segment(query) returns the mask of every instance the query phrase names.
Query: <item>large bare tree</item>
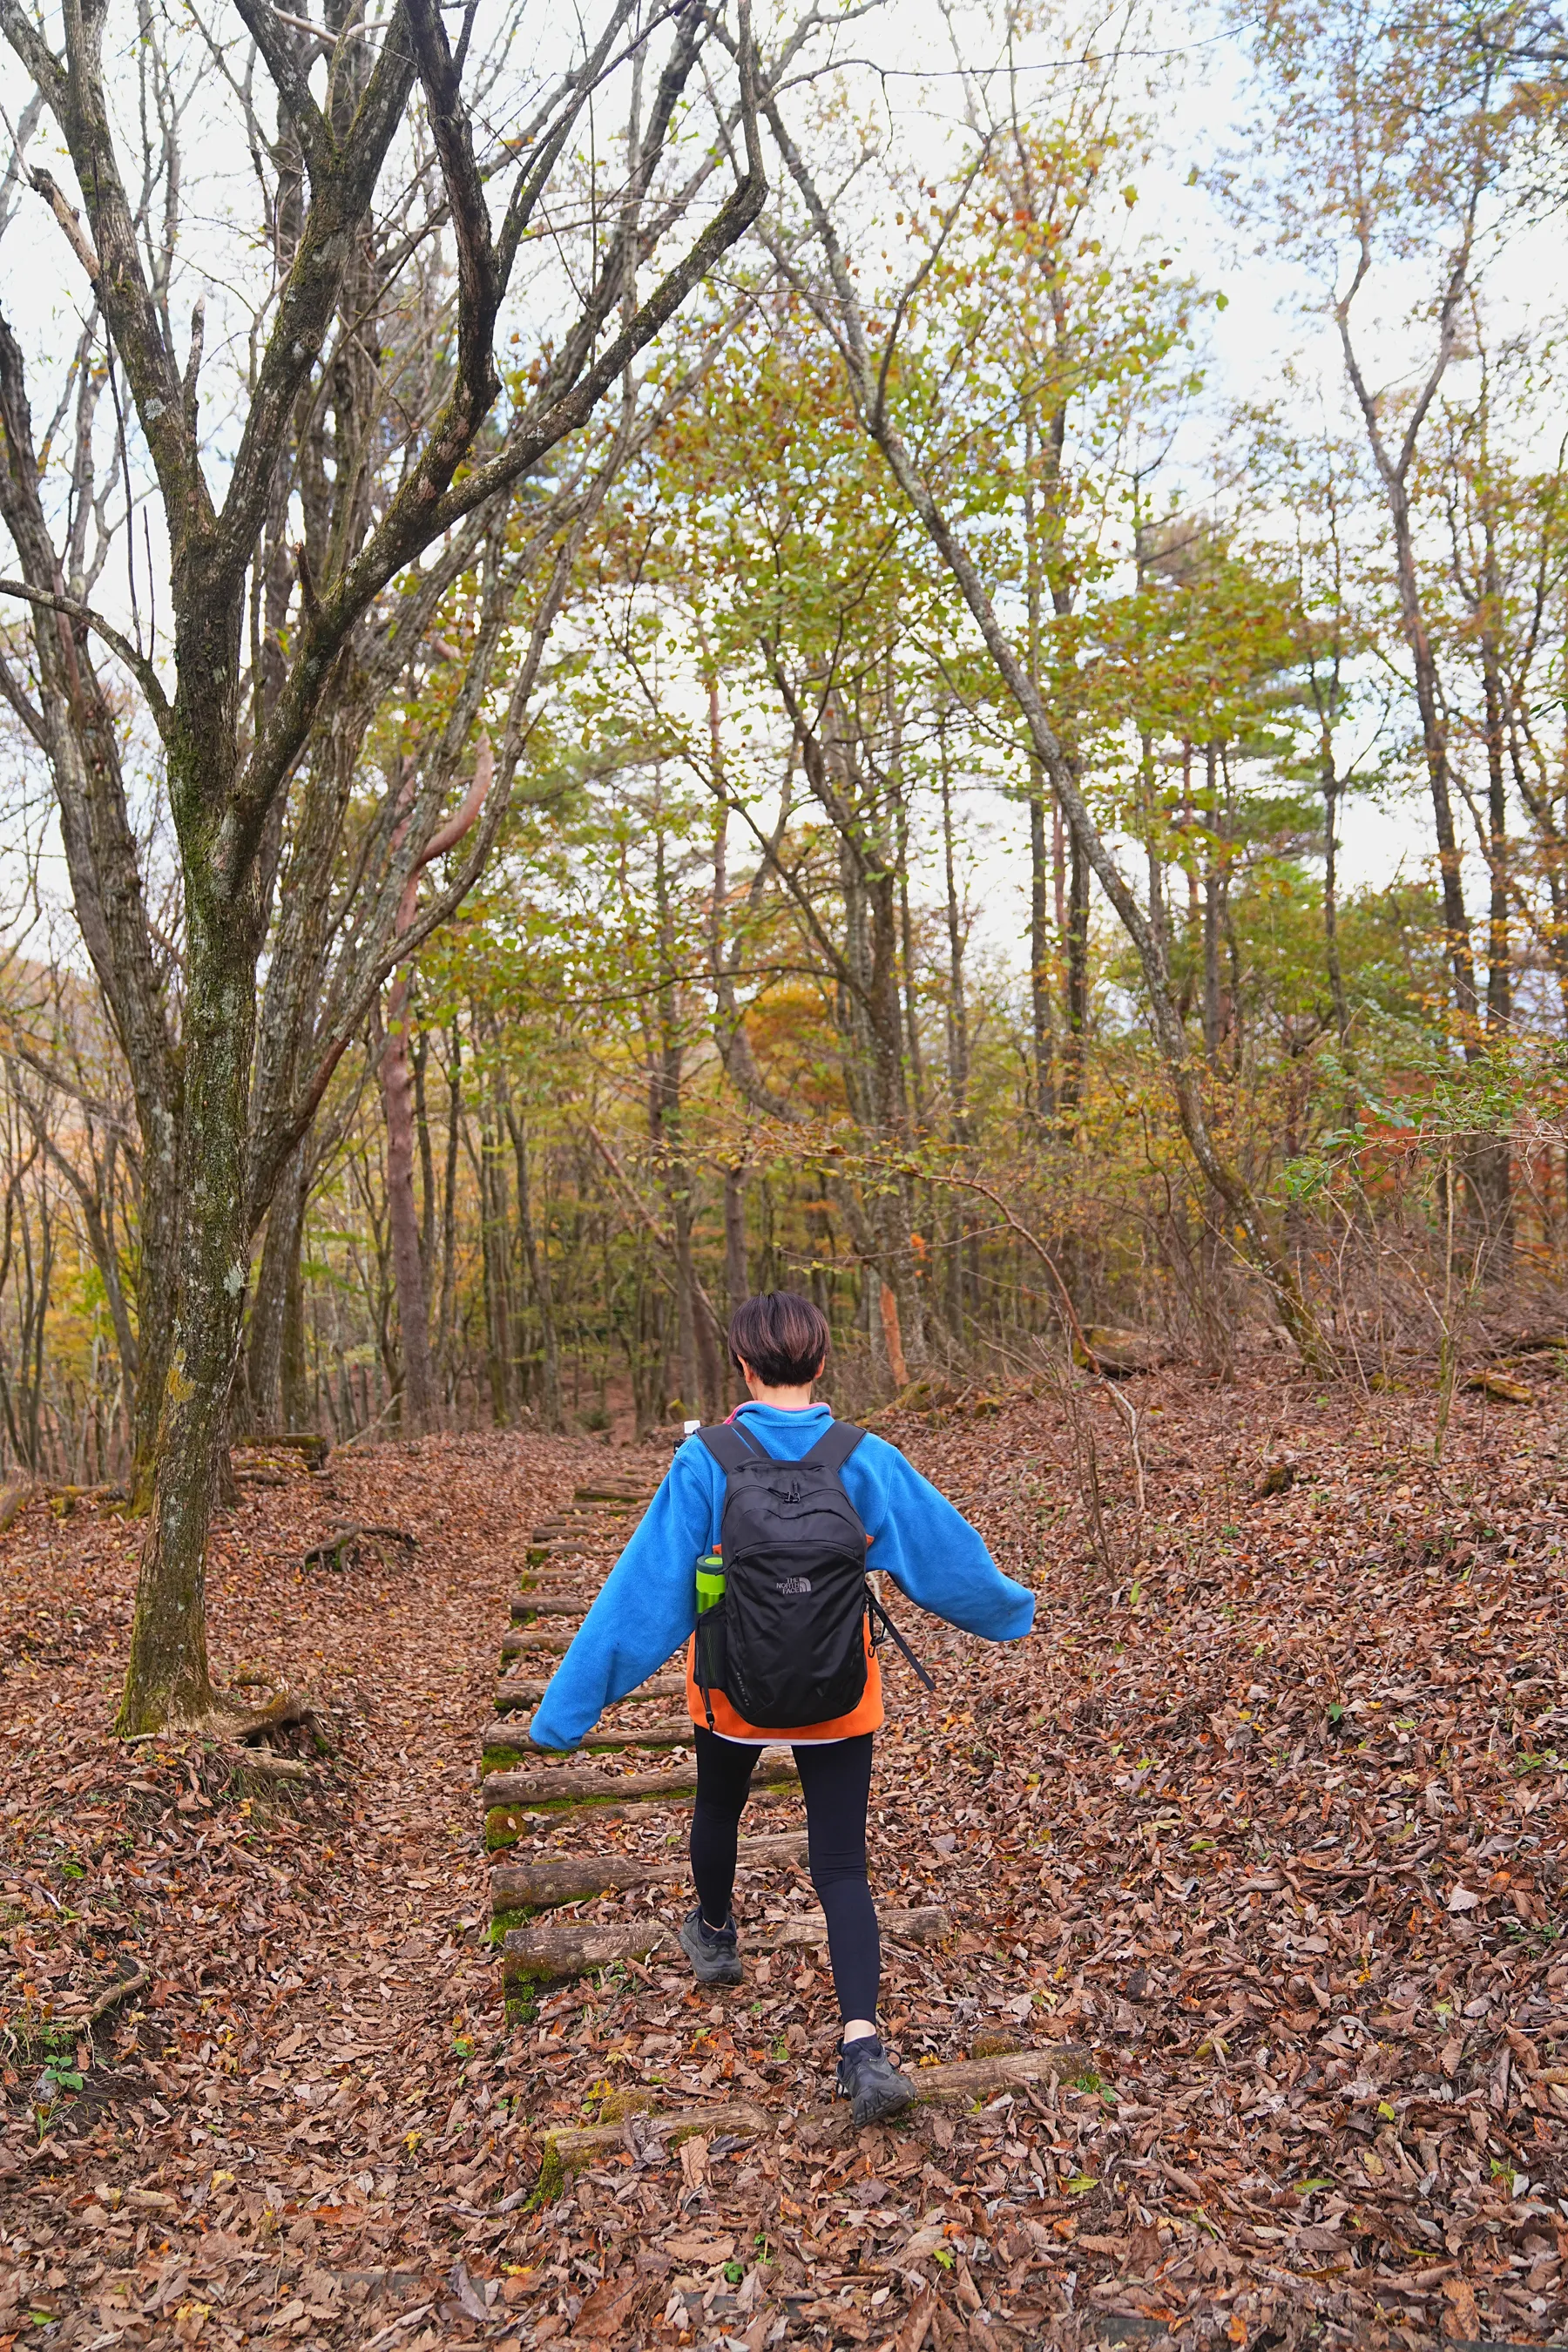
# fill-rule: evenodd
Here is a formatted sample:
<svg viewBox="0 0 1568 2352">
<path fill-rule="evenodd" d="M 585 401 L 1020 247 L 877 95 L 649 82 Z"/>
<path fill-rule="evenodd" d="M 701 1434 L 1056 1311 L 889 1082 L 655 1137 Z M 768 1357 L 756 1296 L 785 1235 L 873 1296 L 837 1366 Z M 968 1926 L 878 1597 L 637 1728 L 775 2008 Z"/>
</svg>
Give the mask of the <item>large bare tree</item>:
<svg viewBox="0 0 1568 2352">
<path fill-rule="evenodd" d="M 0 688 L 51 775 L 77 919 L 131 1076 L 140 1132 L 141 1459 L 154 1474 L 121 1727 L 129 1733 L 212 1711 L 205 1621 L 205 1555 L 254 1235 L 345 1051 L 395 968 L 462 898 L 497 837 L 520 752 L 528 690 L 597 473 L 566 455 L 655 338 L 752 223 L 764 195 L 745 0 L 731 25 L 690 1 L 609 0 L 572 51 L 546 10 L 521 5 L 499 23 L 406 0 L 374 25 L 349 0 L 328 0 L 324 21 L 247 0 L 174 34 L 152 16 L 84 0 L 46 13 L 0 0 L 0 25 L 21 80 L 20 175 L 55 222 L 45 304 L 77 301 L 81 336 L 45 432 L 34 427 L 26 317 L 0 312 L 0 510 L 15 555 L 4 589 L 31 614 L 26 642 L 8 637 Z M 359 768 L 369 718 L 416 681 L 455 597 L 469 622 L 459 685 L 414 775 L 366 798 Z M 446 875 L 409 915 L 409 890 L 471 761 L 467 748 L 501 667 L 508 669 L 493 782 Z M 248 155 L 258 215 L 225 235 L 184 203 L 205 162 Z M 178 926 L 154 920 L 147 864 L 148 798 L 166 808 Z M 119 610 L 90 576 L 93 531 L 109 527 L 141 570 L 141 592 Z M 629 131 L 613 179 L 587 130 L 612 96 Z M 27 158 L 40 120 L 58 133 L 75 188 Z M 203 429 L 207 309 L 217 318 L 215 420 Z M 511 60 L 556 45 L 560 69 L 531 84 Z"/>
</svg>

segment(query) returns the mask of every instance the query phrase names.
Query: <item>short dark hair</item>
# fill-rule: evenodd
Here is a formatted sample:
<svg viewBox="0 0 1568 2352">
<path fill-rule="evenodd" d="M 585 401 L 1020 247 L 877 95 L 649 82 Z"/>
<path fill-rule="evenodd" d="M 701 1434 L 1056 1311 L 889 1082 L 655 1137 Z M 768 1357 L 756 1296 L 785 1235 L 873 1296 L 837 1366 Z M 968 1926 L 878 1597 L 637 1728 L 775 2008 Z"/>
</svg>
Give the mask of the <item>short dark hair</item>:
<svg viewBox="0 0 1568 2352">
<path fill-rule="evenodd" d="M 826 1319 L 811 1299 L 792 1291 L 778 1291 L 754 1296 L 742 1304 L 730 1321 L 728 1339 L 730 1353 L 738 1366 L 743 1361 L 767 1387 L 807 1385 L 816 1374 L 828 1352 L 830 1335 Z"/>
</svg>

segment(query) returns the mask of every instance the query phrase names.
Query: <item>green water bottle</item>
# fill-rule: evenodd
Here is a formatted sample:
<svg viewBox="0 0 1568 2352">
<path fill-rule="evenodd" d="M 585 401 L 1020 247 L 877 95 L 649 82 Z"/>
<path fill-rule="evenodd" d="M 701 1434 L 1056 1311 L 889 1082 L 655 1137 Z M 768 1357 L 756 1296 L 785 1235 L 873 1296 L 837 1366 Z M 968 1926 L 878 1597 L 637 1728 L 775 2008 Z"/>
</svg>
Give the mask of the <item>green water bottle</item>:
<svg viewBox="0 0 1568 2352">
<path fill-rule="evenodd" d="M 700 1616 L 713 1609 L 722 1599 L 726 1589 L 720 1549 L 715 1547 L 699 1560 L 696 1569 L 697 1605 Z"/>
</svg>

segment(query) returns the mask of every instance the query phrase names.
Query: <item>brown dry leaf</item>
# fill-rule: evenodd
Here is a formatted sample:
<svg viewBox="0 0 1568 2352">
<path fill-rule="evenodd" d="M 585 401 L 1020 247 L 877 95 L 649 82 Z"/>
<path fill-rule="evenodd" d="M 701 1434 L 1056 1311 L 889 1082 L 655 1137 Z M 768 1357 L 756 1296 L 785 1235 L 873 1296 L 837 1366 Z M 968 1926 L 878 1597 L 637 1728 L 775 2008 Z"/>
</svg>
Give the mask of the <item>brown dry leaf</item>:
<svg viewBox="0 0 1568 2352">
<path fill-rule="evenodd" d="M 994 2345 L 1063 2341 L 1103 2305 L 1210 2333 L 1216 2304 L 1258 2337 L 1260 2275 L 1297 2326 L 1360 2342 L 1376 2329 L 1542 2342 L 1568 2322 L 1554 2213 L 1568 2187 L 1559 2064 L 1568 1999 L 1563 1948 L 1563 1546 L 1553 1433 L 1538 1409 L 1463 1418 L 1437 1489 L 1420 1398 L 1324 1396 L 1268 1365 L 1219 1390 L 1173 1370 L 1137 1376 L 1150 1489 L 1140 1569 L 1118 1589 L 1088 1570 L 1071 1439 L 1057 1402 L 1014 1396 L 984 1418 L 890 1416 L 886 1428 L 980 1523 L 1000 1563 L 1037 1589 L 1040 1633 L 1002 1651 L 922 1620 L 915 1643 L 940 1686 L 929 1706 L 895 1660 L 876 1767 L 872 1868 L 889 1903 L 947 1906 L 963 1933 L 940 1950 L 888 1940 L 882 2024 L 908 2072 L 994 2040 L 1088 2048 L 1089 2067 L 864 2135 L 830 2099 L 835 2006 L 826 1965 L 774 1966 L 719 2002 L 667 1963 L 563 1987 L 527 2026 L 507 2026 L 484 1934 L 489 1894 L 473 1764 L 527 1532 L 608 1457 L 600 1445 L 502 1434 L 373 1449 L 247 1496 L 214 1543 L 214 1648 L 319 1695 L 342 1739 L 300 1791 L 248 1787 L 197 1742 L 147 1742 L 131 1762 L 104 1738 L 134 1591 L 136 1530 L 89 1505 L 64 1521 L 28 1512 L 5 1534 L 0 1601 L 0 1985 L 9 2022 L 82 2009 L 135 1961 L 153 1985 L 95 2032 L 83 2092 L 65 2091 L 39 2147 L 31 2069 L 6 2085 L 0 2289 L 80 2307 L 100 2334 L 157 2305 L 153 2327 L 260 2338 L 286 2310 L 331 2352 L 482 2330 L 453 2281 L 458 2264 L 498 2336 L 676 2348 L 682 2319 L 740 2341 L 805 2347 L 819 2305 L 848 2341 L 967 2343 L 954 2287 L 966 2278 Z M 748 2101 L 770 2119 L 760 2136 L 705 2127 L 682 2151 L 628 2124 L 554 2201 L 531 2210 L 542 2130 L 637 2105 L 684 2111 Z M 524 1823 L 527 1853 L 679 1853 L 689 1813 L 629 1806 L 616 1818 Z M 313 1539 L 350 1518 L 408 1528 L 421 1550 L 311 1581 L 295 1565 Z M 742 1870 L 742 1939 L 809 1915 L 809 1883 L 787 1865 Z M 577 1906 L 586 1921 L 678 1917 L 681 1888 L 667 1880 Z M 1300 1466 L 1289 1490 L 1247 1509 L 1254 1465 L 1287 1455 Z M 1128 1499 L 1109 1419 L 1101 1498 L 1113 1516 Z M 755 1806 L 747 1832 L 797 1827 L 798 1798 Z M 655 1475 L 657 1457 L 616 1454 L 615 1468 Z M 1489 1898 L 1449 1913 L 1455 1885 Z"/>
<path fill-rule="evenodd" d="M 1468 2281 L 1461 2277 L 1444 2280 L 1441 2291 L 1450 2308 L 1444 2319 L 1442 2331 L 1445 2336 L 1474 2340 L 1481 2333 L 1481 2323 L 1473 2290 Z"/>
</svg>

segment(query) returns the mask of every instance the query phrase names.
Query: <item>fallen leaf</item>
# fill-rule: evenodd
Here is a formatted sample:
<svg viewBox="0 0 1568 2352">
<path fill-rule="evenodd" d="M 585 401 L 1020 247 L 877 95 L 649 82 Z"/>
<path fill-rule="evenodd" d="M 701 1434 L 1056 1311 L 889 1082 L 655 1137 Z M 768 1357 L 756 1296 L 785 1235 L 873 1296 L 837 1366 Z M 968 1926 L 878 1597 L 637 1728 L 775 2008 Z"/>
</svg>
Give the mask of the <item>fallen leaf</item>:
<svg viewBox="0 0 1568 2352">
<path fill-rule="evenodd" d="M 659 2242 L 665 2250 L 680 2262 L 712 2267 L 733 2258 L 736 2242 L 733 2237 L 710 2237 L 682 2233 L 673 2233 L 662 2237 Z"/>
</svg>

